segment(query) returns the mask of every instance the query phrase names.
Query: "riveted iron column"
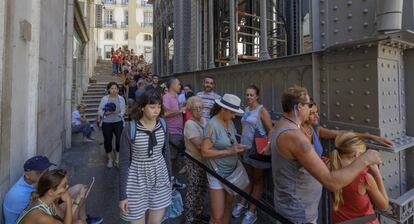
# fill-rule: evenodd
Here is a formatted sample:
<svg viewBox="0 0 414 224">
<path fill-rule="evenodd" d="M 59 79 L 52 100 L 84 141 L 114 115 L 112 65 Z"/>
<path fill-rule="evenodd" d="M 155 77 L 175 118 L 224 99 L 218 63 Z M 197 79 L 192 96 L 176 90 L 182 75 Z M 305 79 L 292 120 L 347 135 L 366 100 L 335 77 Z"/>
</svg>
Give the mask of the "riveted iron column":
<svg viewBox="0 0 414 224">
<path fill-rule="evenodd" d="M 230 22 L 230 48 L 229 57 L 230 61 L 229 64 L 232 65 L 236 64 L 238 63 L 236 49 L 236 32 L 235 13 L 235 0 L 229 0 L 229 4 Z"/>
<path fill-rule="evenodd" d="M 209 28 L 208 39 L 209 45 L 208 43 L 209 53 L 209 68 L 213 68 L 215 67 L 214 60 L 214 0 L 209 0 L 209 7 L 208 11 L 209 15 L 208 14 L 209 20 L 208 24 Z"/>
<path fill-rule="evenodd" d="M 260 0 L 260 60 L 265 60 L 270 58 L 268 51 L 267 42 L 267 24 L 266 5 L 266 0 Z"/>
</svg>

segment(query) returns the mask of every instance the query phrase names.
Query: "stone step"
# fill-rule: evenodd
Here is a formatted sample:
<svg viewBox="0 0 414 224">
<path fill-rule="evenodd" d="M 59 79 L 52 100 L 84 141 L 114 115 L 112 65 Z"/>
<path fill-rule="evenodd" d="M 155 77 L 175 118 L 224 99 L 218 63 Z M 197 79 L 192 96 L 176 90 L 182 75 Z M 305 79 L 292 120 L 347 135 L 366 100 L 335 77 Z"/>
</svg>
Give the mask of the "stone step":
<svg viewBox="0 0 414 224">
<path fill-rule="evenodd" d="M 87 91 L 89 92 L 84 93 L 84 96 L 97 95 L 101 96 L 101 97 L 105 95 L 106 91 L 106 90 L 88 91 L 90 90 Z"/>
<path fill-rule="evenodd" d="M 84 94 L 83 99 L 87 100 L 86 99 L 90 100 L 88 99 L 99 99 L 99 100 L 103 97 L 103 93 L 102 95 L 85 95 Z"/>
<path fill-rule="evenodd" d="M 92 103 L 98 103 L 99 104 L 100 103 L 100 99 L 82 99 L 82 102 L 87 105 L 87 104 Z"/>
</svg>

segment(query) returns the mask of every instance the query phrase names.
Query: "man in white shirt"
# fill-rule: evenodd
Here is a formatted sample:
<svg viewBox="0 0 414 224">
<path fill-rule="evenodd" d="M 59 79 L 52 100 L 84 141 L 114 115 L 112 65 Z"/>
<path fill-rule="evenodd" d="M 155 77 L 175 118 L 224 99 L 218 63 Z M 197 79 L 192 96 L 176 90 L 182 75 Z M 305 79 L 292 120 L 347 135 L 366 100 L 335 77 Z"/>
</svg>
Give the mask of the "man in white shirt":
<svg viewBox="0 0 414 224">
<path fill-rule="evenodd" d="M 78 133 L 82 132 L 83 134 L 83 139 L 84 143 L 91 142 L 95 139 L 92 135 L 92 129 L 91 125 L 87 120 L 84 114 L 85 110 L 85 106 L 84 104 L 80 104 L 79 106 L 78 104 L 78 110 L 75 110 L 72 114 L 72 119 L 71 117 L 72 125 L 72 133 Z"/>
<path fill-rule="evenodd" d="M 221 96 L 214 92 L 214 88 L 215 84 L 214 79 L 210 77 L 206 77 L 203 82 L 203 91 L 197 93 L 197 96 L 201 97 L 203 102 L 203 117 L 208 121 L 210 118 L 210 111 L 214 104 L 216 99 L 220 99 L 222 97 Z"/>
</svg>

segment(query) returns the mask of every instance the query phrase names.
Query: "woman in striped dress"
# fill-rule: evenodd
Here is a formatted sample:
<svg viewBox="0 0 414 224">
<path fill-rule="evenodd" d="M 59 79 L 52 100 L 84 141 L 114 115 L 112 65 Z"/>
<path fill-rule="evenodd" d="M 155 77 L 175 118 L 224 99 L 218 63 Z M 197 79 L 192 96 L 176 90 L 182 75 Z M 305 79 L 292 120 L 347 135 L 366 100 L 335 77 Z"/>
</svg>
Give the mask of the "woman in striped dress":
<svg viewBox="0 0 414 224">
<path fill-rule="evenodd" d="M 166 133 L 166 124 L 160 117 L 162 106 L 162 101 L 160 97 L 146 92 L 139 99 L 137 104 L 131 112 L 132 124 L 127 124 L 123 131 L 121 139 L 120 160 L 120 200 L 119 205 L 121 212 L 121 218 L 132 224 L 144 224 L 146 219 L 150 223 L 161 223 L 165 210 L 171 203 L 170 164 L 168 137 Z M 148 217 L 144 217 L 147 211 Z"/>
</svg>

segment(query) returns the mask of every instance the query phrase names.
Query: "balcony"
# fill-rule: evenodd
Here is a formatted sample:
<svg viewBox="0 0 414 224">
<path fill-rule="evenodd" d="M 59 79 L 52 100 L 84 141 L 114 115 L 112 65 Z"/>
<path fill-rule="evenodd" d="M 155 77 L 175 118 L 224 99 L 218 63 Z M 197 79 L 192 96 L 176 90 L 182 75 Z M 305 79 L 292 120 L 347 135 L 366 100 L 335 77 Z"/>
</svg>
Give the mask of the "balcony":
<svg viewBox="0 0 414 224">
<path fill-rule="evenodd" d="M 141 7 L 145 7 L 143 8 L 148 7 L 152 7 L 152 5 L 147 2 L 149 1 L 145 0 L 141 0 L 141 5 L 140 3 Z"/>
<path fill-rule="evenodd" d="M 128 28 L 128 22 L 121 22 L 121 28 Z"/>
<path fill-rule="evenodd" d="M 141 23 L 141 26 L 142 28 L 151 27 L 153 26 L 153 23 Z"/>
<path fill-rule="evenodd" d="M 116 0 L 103 0 L 103 3 L 106 5 L 115 5 L 116 4 Z"/>
<path fill-rule="evenodd" d="M 117 28 L 117 25 L 115 21 L 112 21 L 112 23 L 105 23 L 105 27 L 108 28 Z"/>
<path fill-rule="evenodd" d="M 121 5 L 124 6 L 128 6 L 128 2 L 130 1 L 127 0 L 121 0 Z"/>
</svg>

